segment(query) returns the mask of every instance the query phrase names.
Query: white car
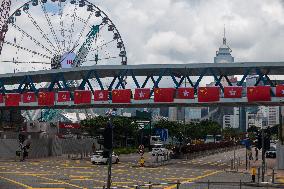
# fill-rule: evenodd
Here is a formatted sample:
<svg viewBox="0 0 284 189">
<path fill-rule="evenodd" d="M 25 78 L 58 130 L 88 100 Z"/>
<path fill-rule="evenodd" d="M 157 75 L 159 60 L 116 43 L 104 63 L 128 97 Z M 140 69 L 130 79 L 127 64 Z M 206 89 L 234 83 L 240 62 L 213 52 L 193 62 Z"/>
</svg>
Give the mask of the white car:
<svg viewBox="0 0 284 189">
<path fill-rule="evenodd" d="M 159 156 L 163 156 L 169 153 L 169 150 L 165 148 L 163 144 L 154 144 L 152 148 L 151 154 L 154 156 L 158 155 Z"/>
<path fill-rule="evenodd" d="M 94 153 L 93 154 L 91 158 L 91 162 L 94 164 L 107 164 L 108 162 L 108 157 L 104 156 L 103 151 L 97 151 Z M 113 153 L 112 154 L 112 163 L 117 163 L 119 162 L 119 158 L 117 154 Z"/>
</svg>

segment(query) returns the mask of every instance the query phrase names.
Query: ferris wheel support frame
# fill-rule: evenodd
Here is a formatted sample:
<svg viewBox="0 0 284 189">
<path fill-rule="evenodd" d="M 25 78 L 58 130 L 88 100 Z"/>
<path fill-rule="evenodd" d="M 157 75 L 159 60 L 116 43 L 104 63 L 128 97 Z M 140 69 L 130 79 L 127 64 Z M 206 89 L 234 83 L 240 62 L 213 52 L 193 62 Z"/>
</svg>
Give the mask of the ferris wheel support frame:
<svg viewBox="0 0 284 189">
<path fill-rule="evenodd" d="M 6 22 L 9 17 L 9 13 L 11 8 L 11 0 L 3 0 L 1 4 L 0 11 L 0 54 L 1 56 L 2 48 L 4 43 L 6 32 L 8 31 L 8 27 Z"/>
</svg>

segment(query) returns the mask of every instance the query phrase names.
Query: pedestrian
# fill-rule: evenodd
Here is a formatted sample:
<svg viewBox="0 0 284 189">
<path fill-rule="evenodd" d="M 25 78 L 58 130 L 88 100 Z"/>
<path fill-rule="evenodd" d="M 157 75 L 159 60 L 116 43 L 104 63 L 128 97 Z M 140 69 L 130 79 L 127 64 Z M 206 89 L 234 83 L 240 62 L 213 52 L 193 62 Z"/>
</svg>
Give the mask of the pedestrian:
<svg viewBox="0 0 284 189">
<path fill-rule="evenodd" d="M 96 150 L 96 146 L 94 142 L 92 145 L 92 151 L 94 154 Z"/>
<path fill-rule="evenodd" d="M 256 173 L 256 169 L 257 168 L 253 167 L 251 169 L 251 174 L 252 182 L 255 182 Z"/>
<path fill-rule="evenodd" d="M 258 150 L 256 146 L 255 149 L 255 161 L 258 161 Z"/>
<path fill-rule="evenodd" d="M 249 160 L 253 160 L 252 149 L 249 149 L 248 152 Z"/>
<path fill-rule="evenodd" d="M 141 156 L 140 161 L 140 167 L 144 167 L 145 163 L 145 161 L 143 156 Z"/>
</svg>

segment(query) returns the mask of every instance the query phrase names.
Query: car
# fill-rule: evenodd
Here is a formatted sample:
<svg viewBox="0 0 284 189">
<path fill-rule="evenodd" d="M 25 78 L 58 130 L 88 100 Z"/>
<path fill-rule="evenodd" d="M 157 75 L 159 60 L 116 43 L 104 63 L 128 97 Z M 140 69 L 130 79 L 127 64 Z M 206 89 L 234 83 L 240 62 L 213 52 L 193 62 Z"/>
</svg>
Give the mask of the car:
<svg viewBox="0 0 284 189">
<path fill-rule="evenodd" d="M 104 151 L 101 150 L 99 151 L 94 152 L 91 158 L 91 162 L 94 164 L 106 164 L 108 163 L 108 159 L 107 155 L 108 153 Z M 119 163 L 119 156 L 113 152 L 112 155 L 112 163 L 117 163 L 115 164 Z"/>
<path fill-rule="evenodd" d="M 164 147 L 164 145 L 159 143 L 160 144 L 154 144 L 152 148 L 151 154 L 153 155 L 151 156 L 157 156 L 155 155 L 159 156 L 163 156 L 169 153 L 169 150 Z"/>
<path fill-rule="evenodd" d="M 266 150 L 265 156 L 266 154 L 266 158 L 276 158 L 276 146 L 275 145 L 271 145 L 270 149 L 267 151 Z"/>
</svg>

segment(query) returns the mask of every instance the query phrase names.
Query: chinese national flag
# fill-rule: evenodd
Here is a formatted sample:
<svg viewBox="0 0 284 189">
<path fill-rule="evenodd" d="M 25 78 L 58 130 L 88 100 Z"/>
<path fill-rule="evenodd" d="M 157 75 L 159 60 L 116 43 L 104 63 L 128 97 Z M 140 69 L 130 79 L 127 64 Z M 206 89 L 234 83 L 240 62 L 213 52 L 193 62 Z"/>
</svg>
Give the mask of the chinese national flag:
<svg viewBox="0 0 284 189">
<path fill-rule="evenodd" d="M 54 106 L 55 97 L 55 93 L 53 92 L 39 92 L 38 95 L 38 105 L 41 106 Z"/>
<path fill-rule="evenodd" d="M 23 103 L 27 103 L 36 102 L 36 96 L 34 92 L 25 92 L 27 93 L 23 93 Z"/>
<path fill-rule="evenodd" d="M 228 87 L 224 87 L 224 98 L 241 98 L 242 96 L 242 87 L 236 86 L 230 86 Z"/>
<path fill-rule="evenodd" d="M 87 90 L 77 90 L 75 91 L 74 92 L 74 104 L 90 104 L 91 102 L 91 95 L 92 97 L 91 91 Z"/>
<path fill-rule="evenodd" d="M 115 103 L 131 103 L 131 89 L 121 89 L 119 90 L 113 90 L 112 93 L 112 102 Z"/>
<path fill-rule="evenodd" d="M 57 101 L 60 102 L 69 102 L 70 100 L 70 92 L 68 91 L 59 91 L 57 95 Z"/>
<path fill-rule="evenodd" d="M 146 100 L 150 99 L 150 88 L 137 88 L 139 89 L 135 89 L 134 99 L 137 100 Z"/>
<path fill-rule="evenodd" d="M 95 90 L 94 95 L 94 101 L 108 101 L 108 97 L 109 93 L 108 95 L 109 91 L 107 90 Z"/>
<path fill-rule="evenodd" d="M 218 87 L 199 87 L 198 90 L 198 102 L 215 102 L 220 100 L 220 88 Z"/>
<path fill-rule="evenodd" d="M 8 93 L 10 94 L 6 94 L 5 99 L 5 106 L 19 106 L 19 102 L 21 101 L 21 94 L 17 93 Z"/>
<path fill-rule="evenodd" d="M 177 94 L 177 98 L 180 99 L 194 99 L 194 88 L 178 88 Z"/>
<path fill-rule="evenodd" d="M 270 86 L 255 86 L 251 87 L 247 87 L 247 96 L 248 102 L 261 101 L 271 101 L 271 97 L 270 88 L 271 90 Z"/>
<path fill-rule="evenodd" d="M 174 97 L 175 89 L 173 88 L 155 88 L 154 91 L 154 102 L 172 102 L 174 101 Z"/>
<path fill-rule="evenodd" d="M 284 97 L 284 85 L 277 85 L 276 88 L 276 97 Z"/>
</svg>

